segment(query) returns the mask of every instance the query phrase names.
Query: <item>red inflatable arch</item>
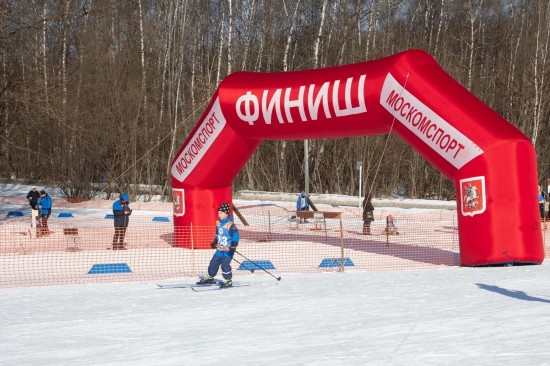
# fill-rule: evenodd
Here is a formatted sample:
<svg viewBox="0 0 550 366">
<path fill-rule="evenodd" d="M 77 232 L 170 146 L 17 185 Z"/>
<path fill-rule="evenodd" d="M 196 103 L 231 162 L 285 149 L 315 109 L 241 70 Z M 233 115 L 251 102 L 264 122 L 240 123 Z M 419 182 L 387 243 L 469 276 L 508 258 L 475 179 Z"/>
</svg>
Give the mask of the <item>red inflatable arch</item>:
<svg viewBox="0 0 550 366">
<path fill-rule="evenodd" d="M 431 56 L 421 50 L 409 50 L 383 59 L 332 68 L 294 72 L 266 73 L 236 72 L 223 80 L 202 117 L 176 155 L 171 168 L 174 203 L 174 219 L 175 231 L 191 227 L 213 226 L 217 217 L 216 209 L 222 201 L 232 202 L 232 182 L 261 141 L 350 137 L 395 132 L 449 179 L 455 182 L 458 207 L 458 221 L 461 264 L 465 266 L 531 263 L 542 264 L 544 254 L 537 201 L 537 168 L 534 148 L 526 136 L 469 92 L 443 71 Z M 175 245 L 182 247 L 209 248 L 213 229 L 202 235 L 196 235 L 190 240 L 177 235 Z"/>
</svg>

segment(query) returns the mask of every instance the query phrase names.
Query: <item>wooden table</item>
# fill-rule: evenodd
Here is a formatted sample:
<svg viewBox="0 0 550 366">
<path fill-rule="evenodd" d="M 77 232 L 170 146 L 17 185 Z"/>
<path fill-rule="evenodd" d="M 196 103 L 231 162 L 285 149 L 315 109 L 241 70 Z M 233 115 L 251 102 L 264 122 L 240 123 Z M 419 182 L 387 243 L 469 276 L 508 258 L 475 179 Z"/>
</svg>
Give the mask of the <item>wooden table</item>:
<svg viewBox="0 0 550 366">
<path fill-rule="evenodd" d="M 313 219 L 314 226 L 314 230 L 318 230 L 325 229 L 326 231 L 326 219 L 340 219 L 342 212 L 324 211 L 295 211 L 295 217 L 302 219 Z"/>
<path fill-rule="evenodd" d="M 340 212 L 324 211 L 296 211 L 296 216 L 299 218 L 311 219 L 315 218 L 328 219 L 340 219 L 342 213 Z"/>
</svg>

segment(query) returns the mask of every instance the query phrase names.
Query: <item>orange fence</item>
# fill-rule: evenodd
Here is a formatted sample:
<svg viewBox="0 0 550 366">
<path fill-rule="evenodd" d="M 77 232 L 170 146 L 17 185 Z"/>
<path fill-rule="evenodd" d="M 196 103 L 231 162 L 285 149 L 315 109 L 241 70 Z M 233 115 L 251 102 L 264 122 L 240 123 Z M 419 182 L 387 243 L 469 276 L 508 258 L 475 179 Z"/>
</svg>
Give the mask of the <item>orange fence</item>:
<svg viewBox="0 0 550 366">
<path fill-rule="evenodd" d="M 242 237 L 237 250 L 245 257 L 236 254 L 233 263 L 234 276 L 251 273 L 248 269 L 254 269 L 256 275 L 267 275 L 258 265 L 276 275 L 292 272 L 405 270 L 459 265 L 458 231 L 455 211 L 443 209 L 419 209 L 375 208 L 375 220 L 371 225 L 371 235 L 362 235 L 362 214 L 359 208 L 317 205 L 318 209 L 327 214 L 308 218 L 302 224 L 289 203 L 244 203 L 238 207 L 243 220 L 236 215 L 234 219 Z M 0 287 L 28 286 L 77 283 L 153 280 L 204 274 L 214 251 L 194 249 L 193 236 L 214 235 L 214 227 L 189 227 L 174 232 L 170 204 L 157 211 L 146 211 L 136 204 L 124 240 L 125 250 L 112 250 L 114 230 L 112 217 L 106 205 L 94 209 L 80 210 L 78 205 L 58 204 L 48 223 L 50 234 L 44 235 L 31 226 L 30 208 L 21 217 L 8 212 L 0 222 Z M 174 235 L 180 235 L 190 248 L 174 247 Z M 387 218 L 390 214 L 394 217 L 396 232 L 387 231 Z M 545 248 L 550 248 L 547 231 L 543 229 Z"/>
</svg>

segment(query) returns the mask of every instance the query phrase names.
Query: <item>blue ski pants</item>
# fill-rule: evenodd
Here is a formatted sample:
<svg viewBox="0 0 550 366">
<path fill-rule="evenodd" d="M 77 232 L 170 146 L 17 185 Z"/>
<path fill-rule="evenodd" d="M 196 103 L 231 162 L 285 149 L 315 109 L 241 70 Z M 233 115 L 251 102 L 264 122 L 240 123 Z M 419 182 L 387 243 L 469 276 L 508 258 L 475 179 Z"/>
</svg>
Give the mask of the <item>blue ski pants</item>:
<svg viewBox="0 0 550 366">
<path fill-rule="evenodd" d="M 216 250 L 216 251 L 211 260 L 208 269 L 208 275 L 214 277 L 216 275 L 221 264 L 222 275 L 225 280 L 230 280 L 232 277 L 231 267 L 231 263 L 234 252 L 235 251 L 223 252 Z"/>
</svg>

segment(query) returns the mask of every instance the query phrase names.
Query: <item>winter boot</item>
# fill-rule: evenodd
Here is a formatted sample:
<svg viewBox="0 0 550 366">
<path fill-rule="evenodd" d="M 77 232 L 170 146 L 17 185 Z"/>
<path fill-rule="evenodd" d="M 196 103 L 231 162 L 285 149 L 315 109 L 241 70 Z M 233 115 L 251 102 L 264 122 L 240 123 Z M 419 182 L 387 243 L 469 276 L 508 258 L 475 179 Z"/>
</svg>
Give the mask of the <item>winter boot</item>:
<svg viewBox="0 0 550 366">
<path fill-rule="evenodd" d="M 227 280 L 223 282 L 220 286 L 220 288 L 224 288 L 231 287 L 233 284 L 231 279 L 229 280 Z"/>
<path fill-rule="evenodd" d="M 202 285 L 214 283 L 215 281 L 214 277 L 210 276 L 211 275 L 207 275 L 202 278 L 195 284 L 200 285 Z"/>
</svg>

